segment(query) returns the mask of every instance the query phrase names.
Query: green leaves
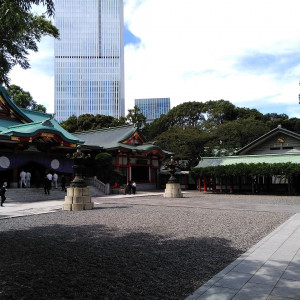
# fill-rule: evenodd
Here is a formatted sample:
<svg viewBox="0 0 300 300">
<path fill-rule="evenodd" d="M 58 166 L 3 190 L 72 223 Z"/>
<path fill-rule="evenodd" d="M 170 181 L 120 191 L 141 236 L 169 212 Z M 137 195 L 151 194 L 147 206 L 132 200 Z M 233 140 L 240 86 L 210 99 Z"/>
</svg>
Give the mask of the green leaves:
<svg viewBox="0 0 300 300">
<path fill-rule="evenodd" d="M 18 106 L 22 108 L 33 110 L 37 111 L 46 112 L 46 110 L 45 106 L 36 103 L 33 99 L 30 93 L 25 91 L 20 87 L 16 85 L 10 85 L 6 90 L 8 95 L 13 102 Z"/>
<path fill-rule="evenodd" d="M 54 4 L 52 0 L 19 0 L 17 1 L 5 0 L 0 1 L 0 84 L 9 85 L 9 78 L 8 74 L 15 65 L 19 65 L 24 69 L 28 69 L 30 66 L 27 56 L 30 50 L 36 52 L 38 51 L 37 41 L 38 43 L 43 36 L 49 35 L 58 38 L 59 34 L 58 29 L 48 20 L 47 20 L 45 15 L 35 15 L 30 11 L 33 4 L 41 4 L 46 6 L 46 12 L 48 16 L 52 16 L 54 13 Z"/>
<path fill-rule="evenodd" d="M 142 110 L 136 106 L 133 107 L 135 108 L 127 110 L 129 111 L 126 117 L 126 122 L 127 120 L 130 124 L 134 124 L 137 128 L 141 128 L 142 126 L 146 124 L 146 118 L 140 111 Z"/>
<path fill-rule="evenodd" d="M 236 164 L 224 166 L 220 166 L 200 168 L 193 168 L 190 173 L 194 180 L 205 177 L 214 177 L 237 176 L 271 176 L 280 175 L 290 179 L 295 176 L 300 174 L 300 165 L 295 163 L 277 163 L 271 164 L 263 163 L 259 163 L 255 164 L 253 163 L 251 164 Z"/>
<path fill-rule="evenodd" d="M 78 131 L 85 131 L 103 128 L 113 127 L 123 125 L 125 124 L 124 118 L 119 120 L 111 116 L 107 116 L 98 114 L 96 115 L 88 114 L 84 114 L 77 117 L 74 115 L 71 116 L 65 121 L 60 124 L 64 129 L 71 133 Z"/>
</svg>

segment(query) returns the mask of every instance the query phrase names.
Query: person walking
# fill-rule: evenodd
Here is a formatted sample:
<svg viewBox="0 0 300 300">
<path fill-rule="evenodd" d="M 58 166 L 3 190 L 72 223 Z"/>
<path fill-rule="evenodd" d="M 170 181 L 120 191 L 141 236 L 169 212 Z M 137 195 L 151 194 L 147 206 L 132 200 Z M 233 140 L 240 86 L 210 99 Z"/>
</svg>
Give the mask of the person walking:
<svg viewBox="0 0 300 300">
<path fill-rule="evenodd" d="M 1 188 L 1 207 L 3 207 L 3 203 L 5 202 L 6 198 L 5 194 L 7 189 L 6 186 L 7 188 L 7 182 L 4 182 L 2 187 Z"/>
<path fill-rule="evenodd" d="M 136 194 L 136 184 L 134 180 L 131 181 L 132 193 L 135 194 Z"/>
<path fill-rule="evenodd" d="M 31 174 L 28 170 L 25 175 L 25 180 L 27 189 L 28 188 L 30 188 Z"/>
<path fill-rule="evenodd" d="M 45 175 L 43 185 L 45 194 L 46 194 L 50 195 L 51 181 L 49 180 L 47 175 Z"/>
<path fill-rule="evenodd" d="M 20 174 L 20 188 L 26 187 L 26 177 L 25 179 L 26 175 L 26 174 L 24 170 L 22 170 Z"/>
<path fill-rule="evenodd" d="M 55 171 L 52 177 L 52 181 L 53 185 L 57 190 L 58 186 L 58 182 L 57 184 L 58 178 L 58 176 L 56 172 Z"/>
<path fill-rule="evenodd" d="M 125 190 L 125 194 L 131 194 L 132 186 L 131 187 L 131 182 L 130 181 L 128 182 L 127 183 Z"/>
<path fill-rule="evenodd" d="M 66 192 L 67 191 L 66 188 L 66 178 L 63 174 L 61 180 L 61 187 L 62 191 Z"/>
</svg>

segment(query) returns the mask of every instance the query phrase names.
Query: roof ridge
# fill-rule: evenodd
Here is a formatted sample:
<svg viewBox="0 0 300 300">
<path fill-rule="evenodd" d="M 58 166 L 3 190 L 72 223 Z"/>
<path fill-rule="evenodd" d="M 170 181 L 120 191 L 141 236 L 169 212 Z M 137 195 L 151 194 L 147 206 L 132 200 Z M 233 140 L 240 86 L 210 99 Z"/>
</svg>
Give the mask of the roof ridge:
<svg viewBox="0 0 300 300">
<path fill-rule="evenodd" d="M 253 157 L 271 156 L 276 156 L 293 155 L 299 155 L 300 157 L 300 152 L 292 152 L 288 153 L 273 153 L 259 154 L 237 155 L 226 156 L 214 157 L 203 157 L 203 159 L 217 159 L 232 158 L 236 158 Z"/>
<path fill-rule="evenodd" d="M 126 124 L 128 125 L 123 125 L 112 127 L 106 127 L 97 129 L 93 129 L 84 131 L 77 131 L 73 133 L 75 134 L 85 134 L 97 132 L 102 131 L 116 130 L 117 129 L 128 128 L 132 127 L 132 128 L 136 127 L 132 124 Z"/>
<path fill-rule="evenodd" d="M 32 113 L 44 115 L 49 116 L 53 116 L 53 114 L 45 112 L 33 110 L 24 108 L 19 108 L 23 111 L 24 111 Z"/>
</svg>

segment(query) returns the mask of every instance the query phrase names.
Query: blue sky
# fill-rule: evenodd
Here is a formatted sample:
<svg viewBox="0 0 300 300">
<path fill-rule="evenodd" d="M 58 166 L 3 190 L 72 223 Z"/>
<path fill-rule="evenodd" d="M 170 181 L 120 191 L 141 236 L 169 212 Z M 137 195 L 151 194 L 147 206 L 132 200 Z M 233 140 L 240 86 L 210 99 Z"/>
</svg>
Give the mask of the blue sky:
<svg viewBox="0 0 300 300">
<path fill-rule="evenodd" d="M 135 98 L 164 97 L 171 97 L 171 107 L 189 101 L 203 101 L 225 99 L 240 107 L 256 108 L 264 113 L 285 113 L 291 117 L 300 117 L 300 106 L 298 102 L 300 71 L 300 25 L 299 18 L 300 0 L 209 0 L 185 0 L 183 5 L 182 0 L 124 0 L 125 86 L 126 110 L 133 107 Z M 11 74 L 12 82 L 21 86 L 32 94 L 35 100 L 47 106 L 49 112 L 53 112 L 54 95 L 53 90 L 53 40 L 45 37 L 40 44 L 40 51 L 30 56 L 32 69 L 24 71 L 16 67 Z"/>
</svg>

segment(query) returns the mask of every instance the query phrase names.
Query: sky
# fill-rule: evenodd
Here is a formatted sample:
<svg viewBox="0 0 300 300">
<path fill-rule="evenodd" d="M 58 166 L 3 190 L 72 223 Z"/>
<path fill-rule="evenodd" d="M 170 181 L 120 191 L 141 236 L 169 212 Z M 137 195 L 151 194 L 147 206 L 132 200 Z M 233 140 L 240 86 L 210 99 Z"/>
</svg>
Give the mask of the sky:
<svg viewBox="0 0 300 300">
<path fill-rule="evenodd" d="M 284 113 L 291 117 L 300 118 L 300 106 L 298 98 L 300 91 L 300 23 L 299 18 L 300 0 L 145 0 L 124 0 L 125 102 L 125 111 L 134 107 L 134 99 L 161 97 L 170 97 L 171 107 L 190 101 L 227 100 L 239 107 L 255 108 L 264 113 Z M 47 112 L 54 113 L 54 40 L 48 37 L 43 39 L 39 46 L 39 52 L 30 54 L 31 69 L 25 71 L 16 66 L 10 74 L 11 84 L 15 84 L 30 92 L 35 101 L 46 106 Z"/>
</svg>

